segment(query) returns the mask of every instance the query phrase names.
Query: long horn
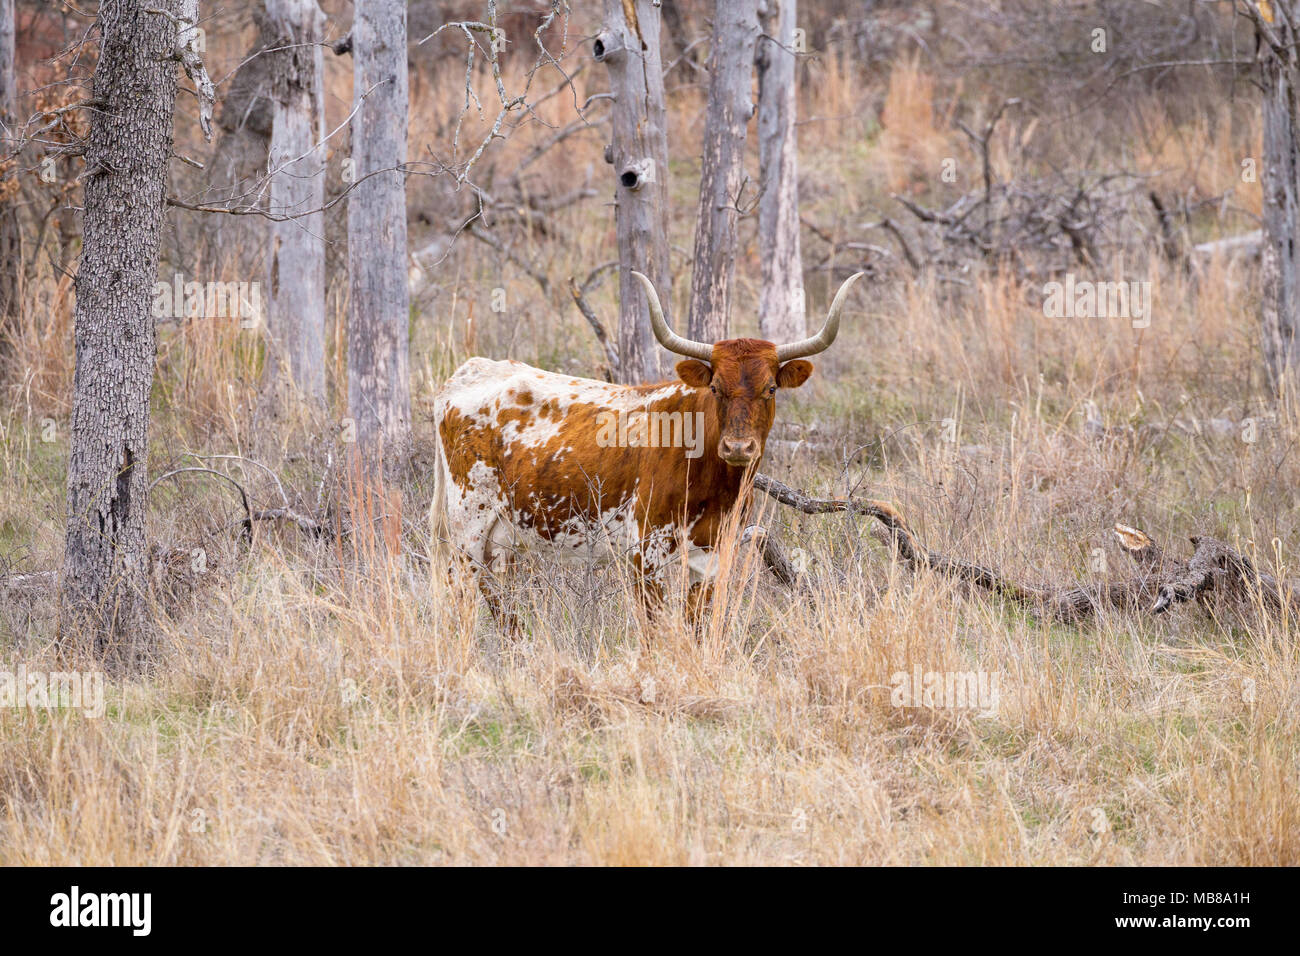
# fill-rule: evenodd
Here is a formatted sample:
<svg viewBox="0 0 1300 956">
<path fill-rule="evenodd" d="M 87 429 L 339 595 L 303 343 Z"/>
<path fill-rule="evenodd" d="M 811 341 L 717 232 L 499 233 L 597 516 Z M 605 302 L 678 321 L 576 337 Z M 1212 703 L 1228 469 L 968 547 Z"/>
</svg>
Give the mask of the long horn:
<svg viewBox="0 0 1300 956">
<path fill-rule="evenodd" d="M 636 270 L 630 273 L 639 280 L 644 289 L 649 307 L 652 328 L 657 339 L 664 348 L 681 355 L 706 361 L 712 361 L 712 346 L 680 337 L 669 328 L 664 316 L 656 290 L 648 277 Z"/>
<path fill-rule="evenodd" d="M 846 279 L 840 287 L 831 304 L 824 326 L 816 335 L 798 342 L 777 346 L 777 360 L 781 362 L 816 354 L 825 350 L 834 342 L 838 333 L 841 313 L 851 287 L 864 273 L 858 272 Z"/>
</svg>

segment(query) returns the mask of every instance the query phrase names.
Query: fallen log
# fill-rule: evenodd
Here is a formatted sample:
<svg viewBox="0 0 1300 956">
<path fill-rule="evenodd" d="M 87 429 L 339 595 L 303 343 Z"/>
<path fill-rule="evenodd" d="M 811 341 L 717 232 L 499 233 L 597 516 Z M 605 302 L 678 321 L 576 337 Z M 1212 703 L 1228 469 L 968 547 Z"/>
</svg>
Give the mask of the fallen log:
<svg viewBox="0 0 1300 956">
<path fill-rule="evenodd" d="M 891 503 L 861 498 L 827 499 L 814 497 L 760 473 L 755 476 L 754 488 L 805 514 L 848 513 L 865 515 L 876 519 L 883 526 L 875 536 L 912 570 L 922 567 L 1000 595 L 1023 608 L 1065 623 L 1076 623 L 1106 608 L 1162 614 L 1177 604 L 1203 595 L 1214 588 L 1240 599 L 1258 593 L 1266 606 L 1275 612 L 1300 610 L 1300 589 L 1256 569 L 1248 558 L 1210 536 L 1192 536 L 1193 557 L 1181 562 L 1170 556 L 1141 530 L 1116 523 L 1113 534 L 1137 567 L 1137 573 L 1124 580 L 1092 586 L 1058 588 L 1022 584 L 1011 580 L 996 570 L 931 550 L 920 541 Z"/>
<path fill-rule="evenodd" d="M 1208 536 L 1194 536 L 1190 539 L 1194 549 L 1194 555 L 1179 569 L 1179 573 L 1161 586 L 1156 603 L 1151 609 L 1153 613 L 1164 613 L 1176 604 L 1195 598 L 1199 599 L 1207 592 L 1216 588 L 1240 599 L 1250 600 L 1257 595 L 1267 609 L 1275 613 L 1294 613 L 1300 609 L 1300 588 L 1257 569 L 1249 558 L 1216 539 Z"/>
<path fill-rule="evenodd" d="M 741 545 L 752 543 L 759 548 L 765 567 L 786 587 L 794 588 L 799 582 L 799 575 L 787 554 L 780 544 L 766 529 L 758 525 L 752 525 L 744 529 L 741 539 Z"/>
</svg>

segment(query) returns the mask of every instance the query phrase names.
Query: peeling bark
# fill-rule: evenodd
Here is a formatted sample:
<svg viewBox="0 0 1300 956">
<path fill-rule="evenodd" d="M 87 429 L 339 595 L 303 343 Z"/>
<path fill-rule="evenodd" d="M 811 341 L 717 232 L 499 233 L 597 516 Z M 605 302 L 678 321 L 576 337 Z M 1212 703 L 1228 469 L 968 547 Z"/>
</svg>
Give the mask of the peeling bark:
<svg viewBox="0 0 1300 956">
<path fill-rule="evenodd" d="M 180 0 L 180 19 L 184 22 L 178 29 L 176 44 L 176 55 L 192 84 L 199 109 L 199 123 L 205 141 L 211 142 L 213 114 L 215 105 L 215 86 L 208 74 L 200 53 L 198 0 Z"/>
<path fill-rule="evenodd" d="M 163 222 L 177 80 L 174 20 L 146 10 L 162 0 L 120 0 L 99 7 L 100 51 L 92 93 L 103 106 L 92 113 L 85 159 L 82 256 L 76 280 L 75 336 L 76 356 L 68 480 L 68 528 L 63 570 L 61 640 L 91 633 L 99 653 L 132 657 L 140 649 L 145 621 L 142 595 L 147 554 L 145 544 L 149 406 L 155 359 L 155 332 L 151 306 Z"/>
</svg>

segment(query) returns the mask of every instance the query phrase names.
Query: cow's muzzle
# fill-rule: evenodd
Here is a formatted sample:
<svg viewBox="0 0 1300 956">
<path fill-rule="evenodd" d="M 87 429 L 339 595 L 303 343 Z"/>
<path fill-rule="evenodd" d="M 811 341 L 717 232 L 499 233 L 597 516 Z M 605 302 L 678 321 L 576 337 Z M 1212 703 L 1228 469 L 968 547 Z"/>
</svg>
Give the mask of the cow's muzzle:
<svg viewBox="0 0 1300 956">
<path fill-rule="evenodd" d="M 746 467 L 756 462 L 761 454 L 760 444 L 756 438 L 724 438 L 719 441 L 718 451 L 719 457 L 728 464 L 737 467 Z"/>
</svg>

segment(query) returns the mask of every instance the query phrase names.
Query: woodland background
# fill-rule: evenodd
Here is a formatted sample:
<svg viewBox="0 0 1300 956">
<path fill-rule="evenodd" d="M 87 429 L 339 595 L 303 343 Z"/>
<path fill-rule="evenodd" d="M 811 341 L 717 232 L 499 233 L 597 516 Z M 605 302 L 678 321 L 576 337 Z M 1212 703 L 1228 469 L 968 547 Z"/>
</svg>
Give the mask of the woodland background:
<svg viewBox="0 0 1300 956">
<path fill-rule="evenodd" d="M 419 44 L 446 22 L 484 20 L 483 1 L 407 4 L 410 103 L 405 191 L 411 424 L 409 463 L 372 499 L 349 483 L 347 199 L 322 211 L 325 402 L 297 418 L 267 412 L 264 337 L 230 316 L 159 319 L 149 422 L 146 597 L 149 665 L 112 671 L 104 719 L 67 712 L 0 711 L 0 863 L 493 863 L 1294 864 L 1300 861 L 1300 682 L 1294 613 L 1208 595 L 1164 616 L 1108 609 L 1080 623 L 1059 623 L 955 580 L 899 564 L 864 516 L 802 516 L 767 501 L 764 522 L 801 553 L 814 599 L 794 598 L 737 548 L 702 636 L 672 617 L 647 631 L 621 569 L 526 570 L 511 596 L 531 628 L 525 641 L 503 643 L 470 583 L 446 579 L 425 560 L 433 390 L 467 356 L 508 357 L 590 378 L 610 373 L 610 356 L 572 296 L 569 279 L 612 340 L 619 329 L 614 169 L 608 164 L 610 75 L 591 55 L 606 10 L 574 3 L 547 30 L 548 63 L 532 38 L 550 3 L 497 4 L 505 44 L 494 61 L 507 99 L 527 95 L 489 139 L 501 107 L 490 44 L 453 28 Z M 1282 30 L 1281 5 L 1202 2 L 801 2 L 796 20 L 808 43 L 796 66 L 799 242 L 811 323 L 845 274 L 865 269 L 838 339 L 806 387 L 782 401 L 763 471 L 814 494 L 892 499 L 928 544 L 1048 588 L 1095 585 L 1129 573 L 1114 524 L 1136 526 L 1173 552 L 1192 534 L 1214 534 L 1282 580 L 1294 577 L 1300 474 L 1296 391 L 1269 361 L 1261 230 L 1268 216 L 1259 14 Z M 60 641 L 59 579 L 68 530 L 67 478 L 84 163 L 74 147 L 86 134 L 85 87 L 96 64 L 93 6 L 15 0 L 17 95 L 9 128 L 47 129 L 4 163 L 10 298 L 0 342 L 0 657 L 6 667 L 100 667 L 92 636 Z M 188 207 L 239 207 L 267 168 L 270 66 L 259 5 L 201 3 L 205 63 L 217 91 L 211 143 L 182 77 L 168 179 L 158 279 L 265 283 L 272 221 Z M 715 3 L 663 0 L 669 276 L 659 292 L 687 328 Z M 751 120 L 738 206 L 729 335 L 756 335 L 762 289 L 758 137 Z M 1090 281 L 1150 281 L 1153 322 L 1044 316 L 1043 285 L 1068 273 Z M 999 674 L 997 714 L 892 706 L 891 675 L 915 669 Z M 355 107 L 352 55 L 323 48 L 325 129 L 343 126 Z M 325 199 L 346 195 L 347 127 L 327 143 Z M 327 45 L 350 34 L 352 3 L 322 1 Z"/>
</svg>

